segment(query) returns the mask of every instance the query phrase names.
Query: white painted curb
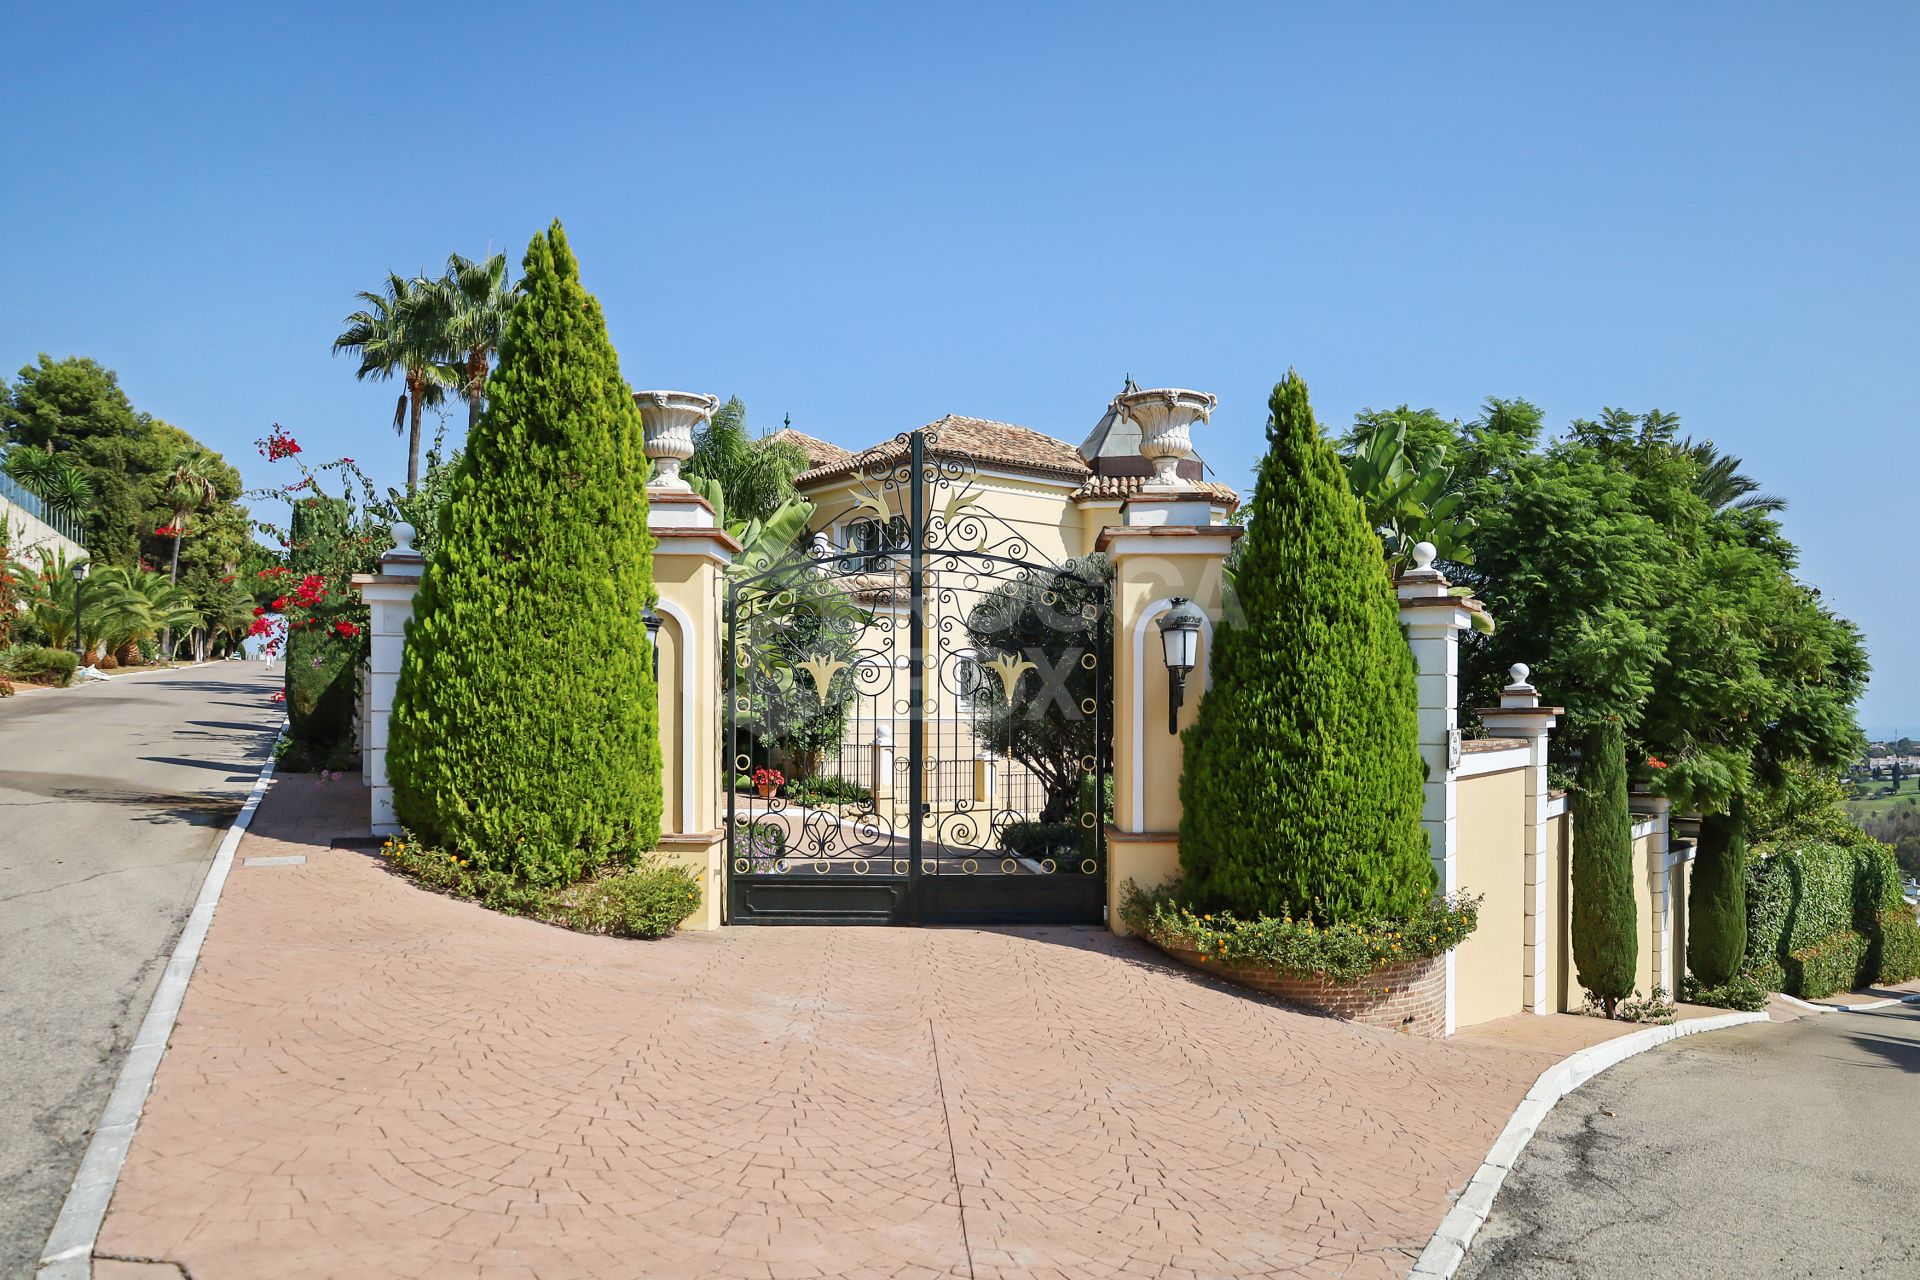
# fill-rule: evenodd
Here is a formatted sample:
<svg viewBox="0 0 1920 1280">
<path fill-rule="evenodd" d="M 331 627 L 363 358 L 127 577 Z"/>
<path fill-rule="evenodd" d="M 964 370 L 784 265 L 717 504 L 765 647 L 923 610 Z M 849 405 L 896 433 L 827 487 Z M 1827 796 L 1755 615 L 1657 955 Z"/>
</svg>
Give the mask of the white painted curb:
<svg viewBox="0 0 1920 1280">
<path fill-rule="evenodd" d="M 1513 1114 L 1486 1159 L 1463 1190 L 1408 1274 L 1419 1280 L 1447 1280 L 1454 1274 L 1489 1212 L 1507 1174 L 1557 1102 L 1601 1072 L 1623 1060 L 1681 1037 L 1734 1026 L 1767 1021 L 1767 1014 L 1737 1012 L 1650 1028 L 1583 1049 L 1542 1073 Z"/>
<path fill-rule="evenodd" d="M 270 784 L 275 763 L 270 753 L 250 793 L 220 843 L 113 1090 L 99 1118 L 78 1171 L 41 1255 L 38 1280 L 90 1280 L 92 1251 L 200 953 L 239 844 Z"/>
<path fill-rule="evenodd" d="M 1816 1003 L 1793 997 L 1785 993 L 1776 992 L 1771 994 L 1786 1003 L 1809 1012 L 1822 1014 L 1834 1012 L 1865 1012 L 1900 1005 L 1920 1004 L 1920 994 L 1884 998 L 1860 1004 Z"/>
</svg>

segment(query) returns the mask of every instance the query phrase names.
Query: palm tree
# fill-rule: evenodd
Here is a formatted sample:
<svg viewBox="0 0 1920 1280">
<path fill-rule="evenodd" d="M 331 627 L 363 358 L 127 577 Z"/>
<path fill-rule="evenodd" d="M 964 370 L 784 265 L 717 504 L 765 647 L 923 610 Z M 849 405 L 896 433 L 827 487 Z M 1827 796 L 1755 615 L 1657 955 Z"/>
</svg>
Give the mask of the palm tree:
<svg viewBox="0 0 1920 1280">
<path fill-rule="evenodd" d="M 397 433 L 405 429 L 409 437 L 407 489 L 410 494 L 417 483 L 421 453 L 421 416 L 424 408 L 442 403 L 449 380 L 445 367 L 449 344 L 447 336 L 448 314 L 433 283 L 420 277 L 406 279 L 390 271 L 385 295 L 364 291 L 356 295 L 367 307 L 344 318 L 345 330 L 332 343 L 332 352 L 352 351 L 360 357 L 356 378 L 386 380 L 399 373 L 405 386 L 396 403 L 393 424 Z"/>
<path fill-rule="evenodd" d="M 0 470 L 41 500 L 53 512 L 78 520 L 85 515 L 94 498 L 92 482 L 85 469 L 71 458 L 51 450 L 28 445 L 19 445 L 8 451 L 0 465 Z"/>
<path fill-rule="evenodd" d="M 1721 453 L 1711 440 L 1694 441 L 1689 437 L 1678 446 L 1678 452 L 1693 461 L 1698 468 L 1693 485 L 1695 491 L 1715 512 L 1728 509 L 1773 514 L 1784 512 L 1788 505 L 1786 499 L 1777 495 L 1759 492 L 1759 483 L 1741 472 L 1742 458 Z"/>
<path fill-rule="evenodd" d="M 173 542 L 168 580 L 169 585 L 177 584 L 181 547 L 191 516 L 201 509 L 212 506 L 218 499 L 217 487 L 213 475 L 213 462 L 202 449 L 188 449 L 178 456 L 173 469 L 163 480 L 162 497 L 171 514 L 169 526 Z M 172 657 L 171 624 L 162 627 L 161 650 L 167 659 Z"/>
<path fill-rule="evenodd" d="M 496 254 L 478 262 L 451 253 L 444 277 L 432 283 L 438 298 L 450 363 L 448 371 L 453 384 L 468 403 L 468 431 L 473 431 L 480 415 L 491 357 L 498 344 L 506 319 L 519 292 L 517 285 L 508 286 L 506 254 Z"/>
</svg>

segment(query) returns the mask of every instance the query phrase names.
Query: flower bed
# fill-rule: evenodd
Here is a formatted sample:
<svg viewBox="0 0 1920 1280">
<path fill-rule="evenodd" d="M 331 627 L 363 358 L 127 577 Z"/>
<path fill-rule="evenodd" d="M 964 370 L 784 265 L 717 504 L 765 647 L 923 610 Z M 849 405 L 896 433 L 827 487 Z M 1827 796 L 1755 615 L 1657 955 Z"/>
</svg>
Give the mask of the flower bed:
<svg viewBox="0 0 1920 1280">
<path fill-rule="evenodd" d="M 399 837 L 386 839 L 379 853 L 393 870 L 432 890 L 472 901 L 506 914 L 522 915 L 575 931 L 654 940 L 669 935 L 698 908 L 701 900 L 700 882 L 684 867 L 649 857 L 633 867 L 610 867 L 577 883 L 559 887 L 537 887 L 501 871 L 481 869 L 471 861 Z"/>
<path fill-rule="evenodd" d="M 1147 894 L 1129 881 L 1122 901 L 1122 918 L 1130 928 L 1157 947 L 1185 963 L 1264 992 L 1345 1019 L 1423 1035 L 1444 1035 L 1444 953 L 1469 935 L 1477 924 L 1478 899 L 1461 897 L 1435 904 L 1413 920 L 1319 925 L 1311 920 L 1265 917 L 1245 921 L 1225 912 L 1196 912 L 1182 905 L 1169 889 Z"/>
</svg>

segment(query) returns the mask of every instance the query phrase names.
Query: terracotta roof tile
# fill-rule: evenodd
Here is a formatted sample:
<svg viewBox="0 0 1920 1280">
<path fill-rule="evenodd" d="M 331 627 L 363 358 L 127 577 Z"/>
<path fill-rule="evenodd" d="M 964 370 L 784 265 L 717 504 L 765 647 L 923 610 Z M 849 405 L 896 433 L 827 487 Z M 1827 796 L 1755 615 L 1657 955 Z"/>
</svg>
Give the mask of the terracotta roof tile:
<svg viewBox="0 0 1920 1280">
<path fill-rule="evenodd" d="M 1014 471 L 1051 478 L 1083 480 L 1090 470 L 1073 445 L 1020 425 L 951 414 L 927 426 L 933 437 L 931 452 L 937 456 L 1002 467 Z M 869 466 L 885 466 L 903 456 L 907 445 L 895 438 L 856 455 L 850 454 L 818 464 L 795 479 L 802 486 L 843 476 Z"/>
<path fill-rule="evenodd" d="M 1076 500 L 1092 501 L 1099 500 L 1120 500 L 1138 491 L 1152 480 L 1151 476 L 1125 476 L 1097 475 L 1090 478 L 1071 495 Z M 1204 491 L 1211 497 L 1227 505 L 1229 509 L 1237 508 L 1240 502 L 1239 495 L 1231 487 L 1211 481 L 1185 482 L 1191 487 Z"/>
<path fill-rule="evenodd" d="M 792 428 L 788 427 L 772 434 L 768 439 L 789 442 L 799 446 L 807 457 L 809 467 L 817 468 L 848 460 L 853 456 L 851 452 L 837 445 L 808 435 Z"/>
</svg>

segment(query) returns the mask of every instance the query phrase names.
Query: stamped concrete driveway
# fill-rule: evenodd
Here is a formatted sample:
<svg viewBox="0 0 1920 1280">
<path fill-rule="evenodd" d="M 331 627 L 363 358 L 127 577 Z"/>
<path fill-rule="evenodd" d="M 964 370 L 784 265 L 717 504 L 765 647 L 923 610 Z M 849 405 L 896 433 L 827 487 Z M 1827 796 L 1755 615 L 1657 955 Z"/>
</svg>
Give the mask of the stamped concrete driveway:
<svg viewBox="0 0 1920 1280">
<path fill-rule="evenodd" d="M 258 664 L 236 663 L 125 676 L 80 688 L 28 692 L 0 702 L 0 1277 L 26 1276 L 46 1239 L 96 1119 L 224 829 L 254 781 L 282 715 L 267 699 L 280 678 Z"/>
<path fill-rule="evenodd" d="M 737 928 L 646 943 L 577 935 L 422 892 L 365 854 L 326 846 L 361 819 L 364 791 L 285 777 L 276 783 L 240 855 L 305 855 L 304 865 L 235 867 L 98 1246 L 97 1258 L 165 1260 L 168 1264 L 101 1263 L 96 1277 L 215 1280 L 261 1277 L 1067 1277 L 1392 1276 L 1404 1273 L 1546 1059 L 1536 1054 L 1427 1042 L 1294 1013 L 1174 967 L 1143 946 L 1093 930 Z"/>
<path fill-rule="evenodd" d="M 1662 1277 L 1760 1277 L 1920 1276 L 1920 1122 L 1920 1007 L 1806 1016 L 1785 1026 L 1760 1023 L 1675 1042 L 1617 1066 L 1564 1099 L 1539 1130 L 1508 1178 L 1459 1276 L 1643 1280 Z"/>
</svg>

